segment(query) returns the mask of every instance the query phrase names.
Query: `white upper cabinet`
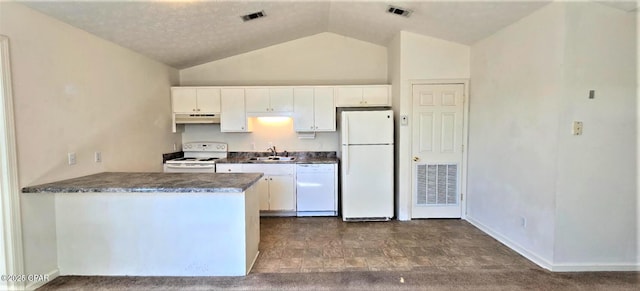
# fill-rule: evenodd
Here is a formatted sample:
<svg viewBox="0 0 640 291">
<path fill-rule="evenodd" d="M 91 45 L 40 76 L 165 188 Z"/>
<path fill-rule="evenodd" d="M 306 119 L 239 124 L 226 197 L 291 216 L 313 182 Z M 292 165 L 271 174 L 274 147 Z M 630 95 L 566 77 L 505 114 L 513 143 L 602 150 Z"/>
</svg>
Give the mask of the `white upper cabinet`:
<svg viewBox="0 0 640 291">
<path fill-rule="evenodd" d="M 342 86 L 336 88 L 336 99 L 337 107 L 362 107 L 385 106 L 391 106 L 390 92 L 391 86 L 389 85 L 369 85 L 367 86 Z"/>
<path fill-rule="evenodd" d="M 221 111 L 220 98 L 220 88 L 208 88 L 186 87 L 171 87 L 172 105 L 172 109 L 173 113 L 195 113 L 199 114 L 206 113 L 218 113 Z"/>
<path fill-rule="evenodd" d="M 241 88 L 221 88 L 221 132 L 251 132 L 251 124 L 248 122 L 245 109 L 245 89 Z"/>
<path fill-rule="evenodd" d="M 293 88 L 289 87 L 276 87 L 272 88 L 246 88 L 246 112 L 250 115 L 290 115 L 293 110 Z"/>
<path fill-rule="evenodd" d="M 318 131 L 335 131 L 336 127 L 334 99 L 333 92 L 335 91 L 330 87 L 307 87 L 303 88 L 294 88 L 294 130 L 299 132 Z"/>
</svg>

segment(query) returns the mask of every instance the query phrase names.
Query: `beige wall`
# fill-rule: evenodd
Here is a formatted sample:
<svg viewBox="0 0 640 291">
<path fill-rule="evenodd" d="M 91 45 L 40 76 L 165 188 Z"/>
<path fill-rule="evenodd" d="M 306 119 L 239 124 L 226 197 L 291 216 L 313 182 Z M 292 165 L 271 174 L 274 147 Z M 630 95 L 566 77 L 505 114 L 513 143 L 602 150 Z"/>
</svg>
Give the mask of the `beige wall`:
<svg viewBox="0 0 640 291">
<path fill-rule="evenodd" d="M 387 48 L 331 33 L 321 33 L 314 35 L 186 69 L 180 71 L 181 85 L 308 85 L 371 84 L 387 84 Z M 339 137 L 337 132 L 317 134 L 315 140 L 299 140 L 290 122 L 289 125 L 277 125 L 257 124 L 252 133 L 221 133 L 218 125 L 185 125 L 183 142 L 196 141 L 215 141 L 228 142 L 230 151 L 250 151 L 254 150 L 261 151 L 265 150 L 271 142 L 281 149 L 303 151 L 339 151 Z"/>
<path fill-rule="evenodd" d="M 637 112 L 635 13 L 628 13 L 593 2 L 576 3 L 555 2 L 474 45 L 472 51 L 471 117 L 468 189 L 469 220 L 544 267 L 559 271 L 616 270 L 638 270 L 637 231 L 637 188 L 635 158 L 637 145 L 635 140 Z M 573 120 L 584 122 L 584 133 L 580 137 L 570 134 Z M 589 90 L 596 90 L 596 99 L 588 99 Z M 521 218 L 526 219 L 526 225 L 521 225 Z"/>
<path fill-rule="evenodd" d="M 180 134 L 171 134 L 169 86 L 179 83 L 176 70 L 39 13 L 20 4 L 3 2 L 0 5 L 0 33 L 9 37 L 10 43 L 20 186 L 25 186 L 106 171 L 162 171 L 161 154 L 173 150 L 173 143 L 180 143 Z M 53 198 L 41 199 L 26 194 L 22 196 L 23 212 L 25 264 L 27 274 L 45 274 L 57 269 Z M 77 153 L 77 165 L 67 165 L 67 152 Z M 93 163 L 93 151 L 102 151 L 103 163 Z"/>
<path fill-rule="evenodd" d="M 387 82 L 387 52 L 385 47 L 339 35 L 326 32 L 306 37 L 208 63 L 180 70 L 180 85 L 319 85 L 352 84 L 383 84 Z"/>
<path fill-rule="evenodd" d="M 390 56 L 389 57 L 390 63 L 389 67 L 393 69 L 390 77 L 394 87 L 393 104 L 396 115 L 396 124 L 400 124 L 400 117 L 405 114 L 411 120 L 412 108 L 412 97 L 411 84 L 420 80 L 463 79 L 470 79 L 470 47 L 448 41 L 404 31 L 401 31 L 399 35 L 394 38 L 389 45 Z M 396 173 L 397 177 L 396 214 L 400 220 L 407 220 L 411 219 L 412 175 L 411 143 L 412 134 L 411 121 L 408 125 L 396 127 L 396 136 L 397 168 Z"/>
</svg>

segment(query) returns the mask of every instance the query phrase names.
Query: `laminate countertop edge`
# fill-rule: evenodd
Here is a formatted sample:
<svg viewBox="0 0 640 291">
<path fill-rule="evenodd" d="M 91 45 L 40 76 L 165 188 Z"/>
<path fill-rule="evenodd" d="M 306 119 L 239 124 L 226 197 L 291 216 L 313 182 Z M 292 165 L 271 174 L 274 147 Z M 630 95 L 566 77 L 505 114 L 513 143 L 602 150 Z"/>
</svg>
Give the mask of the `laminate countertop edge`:
<svg viewBox="0 0 640 291">
<path fill-rule="evenodd" d="M 22 193 L 237 193 L 244 192 L 262 177 L 263 173 L 174 173 L 152 172 L 104 172 L 70 179 L 22 188 Z"/>
</svg>

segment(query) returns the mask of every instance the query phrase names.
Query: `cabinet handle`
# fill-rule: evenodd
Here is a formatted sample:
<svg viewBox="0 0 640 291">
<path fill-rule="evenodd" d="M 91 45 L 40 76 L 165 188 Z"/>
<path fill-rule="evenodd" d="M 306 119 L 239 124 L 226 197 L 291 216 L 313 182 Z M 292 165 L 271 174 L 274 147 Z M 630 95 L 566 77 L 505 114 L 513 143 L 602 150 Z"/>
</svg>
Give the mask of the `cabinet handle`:
<svg viewBox="0 0 640 291">
<path fill-rule="evenodd" d="M 197 109 L 193 109 L 191 110 L 195 112 L 196 110 Z"/>
<path fill-rule="evenodd" d="M 367 101 L 364 101 L 364 104 L 367 104 Z"/>
<path fill-rule="evenodd" d="M 309 127 L 312 129 L 314 129 L 314 126 Z"/>
<path fill-rule="evenodd" d="M 270 178 L 268 179 L 272 181 L 274 179 Z"/>
<path fill-rule="evenodd" d="M 228 169 L 228 172 L 231 172 L 231 169 Z"/>
</svg>

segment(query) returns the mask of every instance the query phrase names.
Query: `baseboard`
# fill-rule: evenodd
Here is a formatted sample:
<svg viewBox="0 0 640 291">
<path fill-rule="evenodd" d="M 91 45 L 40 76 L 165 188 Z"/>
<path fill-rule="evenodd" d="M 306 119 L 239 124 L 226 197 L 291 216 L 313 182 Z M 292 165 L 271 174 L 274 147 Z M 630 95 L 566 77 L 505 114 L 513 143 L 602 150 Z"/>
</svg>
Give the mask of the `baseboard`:
<svg viewBox="0 0 640 291">
<path fill-rule="evenodd" d="M 544 259 L 516 243 L 510 240 L 494 230 L 479 222 L 471 217 L 467 216 L 466 220 L 479 229 L 531 261 L 543 268 L 555 272 L 589 272 L 612 271 L 640 271 L 640 264 L 628 263 L 600 263 L 560 264 L 554 264 Z"/>
<path fill-rule="evenodd" d="M 626 271 L 631 272 L 640 271 L 640 265 L 631 263 L 627 264 L 612 264 L 592 263 L 587 264 L 554 264 L 552 268 L 552 272 L 591 272 L 614 271 Z"/>
<path fill-rule="evenodd" d="M 53 280 L 59 276 L 59 269 L 55 269 L 45 274 L 42 274 L 49 278 L 47 279 L 49 280 L 41 281 L 36 281 L 28 283 L 25 287 L 25 290 L 30 290 L 28 291 L 34 290 L 44 285 Z"/>
<path fill-rule="evenodd" d="M 500 242 L 518 253 L 539 266 L 543 268 L 548 270 L 553 271 L 553 264 L 547 260 L 532 252 L 512 241 L 506 237 L 487 226 L 467 215 L 466 220 L 467 221 L 479 229 Z"/>
</svg>

